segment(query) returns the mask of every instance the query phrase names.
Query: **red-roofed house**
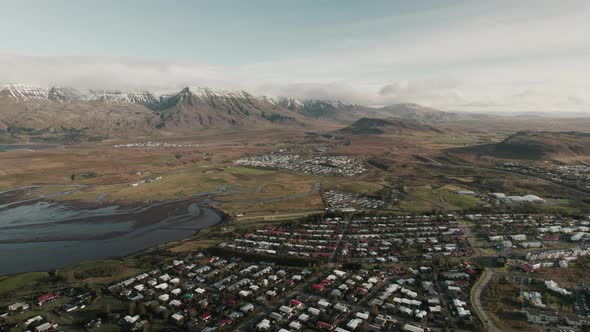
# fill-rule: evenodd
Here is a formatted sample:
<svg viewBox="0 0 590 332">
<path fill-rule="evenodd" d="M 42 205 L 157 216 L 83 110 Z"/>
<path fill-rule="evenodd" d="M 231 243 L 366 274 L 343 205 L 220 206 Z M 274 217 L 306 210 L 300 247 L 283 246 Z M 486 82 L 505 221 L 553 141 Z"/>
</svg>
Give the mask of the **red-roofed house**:
<svg viewBox="0 0 590 332">
<path fill-rule="evenodd" d="M 302 302 L 295 299 L 291 299 L 289 302 L 290 305 L 296 308 L 299 308 L 302 304 Z"/>
<path fill-rule="evenodd" d="M 206 312 L 202 314 L 199 316 L 199 320 L 200 319 L 204 321 L 207 321 L 211 319 L 211 314 L 208 312 Z"/>
<path fill-rule="evenodd" d="M 45 303 L 50 302 L 54 300 L 55 300 L 55 295 L 52 293 L 48 293 L 39 297 L 38 298 L 38 305 L 41 306 Z"/>
<path fill-rule="evenodd" d="M 311 286 L 312 290 L 321 292 L 322 291 L 324 290 L 324 286 L 320 284 L 314 284 Z"/>
</svg>

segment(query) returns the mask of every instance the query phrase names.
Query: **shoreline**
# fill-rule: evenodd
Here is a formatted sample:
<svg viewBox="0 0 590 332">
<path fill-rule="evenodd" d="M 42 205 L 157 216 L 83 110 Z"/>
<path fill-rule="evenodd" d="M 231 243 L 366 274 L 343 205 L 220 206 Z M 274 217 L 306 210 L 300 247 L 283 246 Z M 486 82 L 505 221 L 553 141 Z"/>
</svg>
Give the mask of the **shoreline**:
<svg viewBox="0 0 590 332">
<path fill-rule="evenodd" d="M 146 254 L 161 247 L 190 240 L 204 230 L 210 228 L 217 227 L 230 221 L 227 217 L 228 215 L 222 211 L 213 207 L 205 207 L 211 210 L 218 215 L 222 219 L 214 225 L 202 228 L 197 230 L 191 235 L 185 238 L 166 242 L 158 245 L 147 247 L 126 255 L 122 256 L 105 257 L 105 258 L 93 260 L 87 260 L 81 261 L 75 264 L 70 264 L 60 268 L 57 268 L 56 270 L 68 268 L 91 262 L 98 262 L 112 260 L 123 261 L 137 255 Z M 49 272 L 49 270 L 35 270 L 31 271 L 9 274 L 0 274 L 0 281 L 21 275 L 36 273 L 40 273 Z"/>
</svg>

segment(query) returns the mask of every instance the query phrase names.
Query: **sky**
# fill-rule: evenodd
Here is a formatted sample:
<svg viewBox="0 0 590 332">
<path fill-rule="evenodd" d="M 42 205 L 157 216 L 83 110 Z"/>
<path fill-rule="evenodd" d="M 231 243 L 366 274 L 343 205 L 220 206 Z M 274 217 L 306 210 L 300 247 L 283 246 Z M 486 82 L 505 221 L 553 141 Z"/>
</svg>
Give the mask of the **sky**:
<svg viewBox="0 0 590 332">
<path fill-rule="evenodd" d="M 380 105 L 409 102 L 455 111 L 500 112 L 590 112 L 590 2 L 585 0 L 514 0 L 479 1 L 457 0 L 378 1 L 318 0 L 213 0 L 209 1 L 159 0 L 51 0 L 0 0 L 0 27 L 3 36 L 0 46 L 0 83 L 20 83 L 45 87 L 53 85 L 81 88 L 146 89 L 159 93 L 170 92 L 186 86 L 198 86 L 233 90 L 240 89 L 259 95 L 335 100 L 368 105 Z"/>
</svg>

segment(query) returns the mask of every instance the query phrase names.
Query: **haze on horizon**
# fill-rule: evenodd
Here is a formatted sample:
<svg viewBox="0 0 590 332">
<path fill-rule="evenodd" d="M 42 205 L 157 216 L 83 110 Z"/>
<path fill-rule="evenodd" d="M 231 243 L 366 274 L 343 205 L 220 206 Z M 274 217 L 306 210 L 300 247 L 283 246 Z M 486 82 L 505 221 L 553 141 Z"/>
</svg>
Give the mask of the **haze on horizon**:
<svg viewBox="0 0 590 332">
<path fill-rule="evenodd" d="M 118 1 L 29 0 L 17 1 L 0 0 L 3 9 L 0 13 L 0 27 L 5 35 L 0 51 L 0 83 L 21 83 L 45 86 L 53 85 L 89 88 L 147 89 L 158 92 L 166 92 L 186 86 L 205 86 L 214 88 L 243 89 L 257 95 L 262 95 L 334 100 L 371 105 L 412 102 L 445 110 L 489 112 L 502 111 L 569 112 L 587 112 L 590 104 L 590 45 L 587 33 L 590 29 L 590 2 L 580 0 L 563 2 L 543 0 L 477 2 L 462 0 L 438 1 L 275 1 L 271 0 L 169 1 L 144 0 Z"/>
</svg>

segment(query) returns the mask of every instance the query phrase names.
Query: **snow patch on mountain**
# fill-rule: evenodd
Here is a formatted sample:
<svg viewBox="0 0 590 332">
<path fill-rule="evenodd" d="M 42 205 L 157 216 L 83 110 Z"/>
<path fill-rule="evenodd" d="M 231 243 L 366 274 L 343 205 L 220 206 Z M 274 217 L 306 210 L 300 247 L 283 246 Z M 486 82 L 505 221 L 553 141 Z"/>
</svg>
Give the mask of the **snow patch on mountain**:
<svg viewBox="0 0 590 332">
<path fill-rule="evenodd" d="M 40 88 L 35 86 L 23 84 L 6 84 L 0 91 L 0 95 L 7 97 L 10 101 L 14 102 L 25 101 L 44 101 L 48 100 L 48 90 Z"/>
<path fill-rule="evenodd" d="M 87 90 L 81 91 L 73 88 L 63 87 L 51 87 L 47 89 L 35 86 L 22 84 L 8 84 L 0 88 L 0 97 L 5 97 L 11 102 L 17 103 L 24 102 L 51 102 L 64 103 L 82 101 L 101 101 L 117 103 L 148 104 L 154 103 L 158 101 L 158 97 L 147 91 L 127 92 L 116 90 Z"/>
</svg>

